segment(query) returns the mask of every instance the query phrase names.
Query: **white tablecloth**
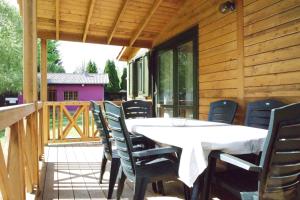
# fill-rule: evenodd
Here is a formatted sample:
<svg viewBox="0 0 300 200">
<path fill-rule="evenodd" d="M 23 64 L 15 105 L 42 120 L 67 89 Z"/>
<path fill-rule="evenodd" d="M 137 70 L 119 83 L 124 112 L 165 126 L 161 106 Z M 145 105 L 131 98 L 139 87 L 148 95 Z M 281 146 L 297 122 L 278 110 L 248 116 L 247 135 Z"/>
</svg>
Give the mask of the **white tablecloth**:
<svg viewBox="0 0 300 200">
<path fill-rule="evenodd" d="M 220 150 L 232 154 L 239 154 L 258 153 L 262 150 L 264 141 L 267 134 L 267 130 L 243 126 L 237 125 L 231 125 L 205 121 L 171 118 L 148 118 L 144 119 L 127 119 L 126 122 L 128 132 L 141 134 L 157 142 L 166 144 L 182 148 L 182 153 L 179 168 L 179 179 L 184 182 L 187 186 L 191 187 L 198 176 L 204 171 L 207 166 L 207 160 L 209 153 L 213 150 Z"/>
</svg>

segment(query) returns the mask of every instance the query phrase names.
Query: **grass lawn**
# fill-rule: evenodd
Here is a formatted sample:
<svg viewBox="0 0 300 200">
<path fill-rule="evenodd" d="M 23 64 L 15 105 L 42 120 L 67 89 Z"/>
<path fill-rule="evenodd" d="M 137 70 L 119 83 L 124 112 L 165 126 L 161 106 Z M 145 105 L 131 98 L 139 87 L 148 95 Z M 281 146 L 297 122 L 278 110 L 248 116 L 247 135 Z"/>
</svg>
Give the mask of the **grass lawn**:
<svg viewBox="0 0 300 200">
<path fill-rule="evenodd" d="M 5 136 L 5 129 L 4 129 L 0 131 L 0 140 L 3 140 Z"/>
</svg>

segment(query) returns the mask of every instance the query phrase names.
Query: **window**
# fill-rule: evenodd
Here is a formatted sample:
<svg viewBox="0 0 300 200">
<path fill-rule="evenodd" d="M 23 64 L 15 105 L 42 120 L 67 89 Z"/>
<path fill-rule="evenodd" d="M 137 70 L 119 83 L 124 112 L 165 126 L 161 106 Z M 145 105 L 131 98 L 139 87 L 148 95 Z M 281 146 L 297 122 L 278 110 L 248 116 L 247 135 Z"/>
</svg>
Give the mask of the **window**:
<svg viewBox="0 0 300 200">
<path fill-rule="evenodd" d="M 54 89 L 48 89 L 48 101 L 56 101 L 56 90 Z"/>
<path fill-rule="evenodd" d="M 137 60 L 137 77 L 138 85 L 137 83 L 138 89 L 138 95 L 143 95 L 144 93 L 144 84 L 145 86 L 144 79 L 144 75 L 145 77 L 143 63 L 143 58 L 141 58 Z"/>
<path fill-rule="evenodd" d="M 78 91 L 64 91 L 64 100 L 67 101 L 73 101 L 76 100 L 74 101 L 78 100 Z"/>
<path fill-rule="evenodd" d="M 131 63 L 130 61 L 128 68 L 129 68 L 128 71 L 128 84 L 127 82 L 128 88 L 128 93 L 129 97 L 135 97 L 136 95 L 135 90 L 136 92 L 135 86 L 136 88 L 135 79 L 135 75 L 134 77 L 135 72 L 134 61 L 132 61 Z"/>
<path fill-rule="evenodd" d="M 149 58 L 149 54 L 147 54 L 134 60 L 130 63 L 129 64 L 129 70 L 128 77 L 129 84 L 128 82 L 129 95 L 130 97 L 134 97 L 138 96 L 143 97 L 149 96 L 149 68 L 148 70 L 149 61 L 148 56 Z"/>
</svg>

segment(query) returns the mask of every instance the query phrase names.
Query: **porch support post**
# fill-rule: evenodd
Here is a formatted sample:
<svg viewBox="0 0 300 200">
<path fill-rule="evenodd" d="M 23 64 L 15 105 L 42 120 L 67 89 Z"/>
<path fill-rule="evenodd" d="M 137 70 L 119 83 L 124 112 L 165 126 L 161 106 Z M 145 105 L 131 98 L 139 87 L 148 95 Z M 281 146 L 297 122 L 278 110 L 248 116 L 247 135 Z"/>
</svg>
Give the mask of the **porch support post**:
<svg viewBox="0 0 300 200">
<path fill-rule="evenodd" d="M 29 103 L 37 101 L 38 97 L 37 88 L 37 39 L 36 20 L 36 16 L 37 8 L 36 0 L 23 0 L 23 38 L 23 76 L 23 95 L 24 103 Z"/>
<path fill-rule="evenodd" d="M 41 82 L 40 86 L 41 92 L 41 101 L 47 101 L 47 40 L 45 39 L 41 39 L 41 72 Z"/>
<path fill-rule="evenodd" d="M 41 66 L 40 75 L 41 73 L 40 82 L 40 98 L 43 104 L 43 108 L 40 116 L 41 118 L 40 119 L 43 125 L 41 129 L 40 137 L 42 145 L 42 155 L 44 152 L 44 145 L 47 145 L 48 141 L 48 124 L 49 122 L 47 116 L 47 110 L 46 112 L 47 107 L 45 104 L 47 100 L 47 39 L 41 39 Z"/>
</svg>

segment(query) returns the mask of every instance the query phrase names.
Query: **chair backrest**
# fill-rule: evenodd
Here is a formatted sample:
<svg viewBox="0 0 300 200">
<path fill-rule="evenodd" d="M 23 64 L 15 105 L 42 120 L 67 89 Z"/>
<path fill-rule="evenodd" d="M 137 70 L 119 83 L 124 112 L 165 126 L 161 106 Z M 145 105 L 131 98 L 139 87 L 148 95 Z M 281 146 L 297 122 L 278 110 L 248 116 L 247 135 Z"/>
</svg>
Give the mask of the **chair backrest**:
<svg viewBox="0 0 300 200">
<path fill-rule="evenodd" d="M 245 124 L 247 126 L 259 128 L 268 129 L 270 120 L 271 111 L 272 109 L 281 107 L 287 104 L 285 104 L 279 101 L 275 100 L 259 100 L 261 101 L 257 101 L 248 103 L 247 107 L 247 111 L 246 115 Z"/>
<path fill-rule="evenodd" d="M 208 121 L 218 122 L 232 124 L 238 107 L 238 105 L 236 102 L 229 100 L 219 100 L 221 101 L 212 102 L 210 105 L 210 109 L 208 117 Z"/>
<path fill-rule="evenodd" d="M 96 125 L 99 132 L 100 137 L 102 140 L 103 145 L 104 143 L 104 151 L 110 156 L 112 156 L 112 149 L 111 142 L 109 138 L 110 137 L 109 133 L 104 116 L 102 111 L 101 106 L 94 101 L 90 101 L 91 103 L 91 108 Z"/>
<path fill-rule="evenodd" d="M 263 170 L 260 177 L 259 188 L 260 199 L 299 199 L 300 195 L 297 198 L 297 187 L 299 187 L 300 163 L 300 103 L 294 104 L 272 110 L 270 124 L 267 139 L 266 137 L 264 148 L 259 166 L 262 166 Z"/>
<path fill-rule="evenodd" d="M 130 101 L 122 102 L 122 106 L 125 116 L 126 119 L 131 118 L 146 118 L 153 117 L 152 112 L 152 103 L 148 101 L 138 100 L 128 100 Z"/>
<path fill-rule="evenodd" d="M 124 117 L 124 113 L 122 112 L 122 108 L 116 105 L 111 102 L 105 101 L 104 103 L 106 112 L 106 116 L 108 121 L 109 126 L 112 132 L 112 136 L 114 137 L 118 153 L 120 157 L 121 165 L 123 169 L 123 171 L 128 178 L 130 178 L 134 177 L 135 173 L 135 164 L 134 160 L 132 156 L 132 152 L 133 148 L 131 140 L 125 124 Z"/>
</svg>

